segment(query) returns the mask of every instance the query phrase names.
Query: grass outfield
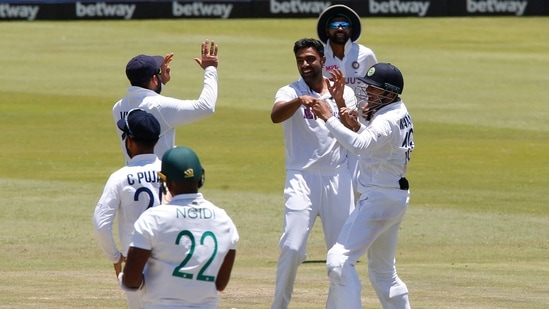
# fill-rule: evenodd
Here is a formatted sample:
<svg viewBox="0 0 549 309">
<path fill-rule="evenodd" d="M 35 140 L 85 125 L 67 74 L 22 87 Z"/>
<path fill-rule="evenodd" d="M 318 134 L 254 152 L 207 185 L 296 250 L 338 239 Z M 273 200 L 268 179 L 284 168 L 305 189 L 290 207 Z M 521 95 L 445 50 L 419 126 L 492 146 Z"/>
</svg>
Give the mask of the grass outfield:
<svg viewBox="0 0 549 309">
<path fill-rule="evenodd" d="M 221 294 L 220 309 L 268 308 L 273 292 L 283 209 L 284 155 L 281 126 L 272 124 L 269 117 L 275 91 L 298 77 L 292 50 L 294 40 L 304 37 L 315 37 L 316 19 L 257 20 L 181 20 L 74 22 L 1 22 L 2 42 L 0 49 L 0 134 L 3 144 L 0 165 L 0 266 L 0 308 L 124 308 L 125 302 L 110 265 L 96 243 L 90 218 L 108 175 L 123 164 L 111 117 L 112 104 L 125 94 L 127 83 L 124 73 L 125 62 L 138 53 L 163 54 L 173 51 L 172 78 L 164 94 L 184 98 L 198 97 L 202 81 L 202 71 L 194 61 L 203 39 L 213 39 L 220 45 L 220 91 L 216 113 L 206 120 L 178 128 L 177 143 L 195 148 L 204 163 L 208 177 L 202 193 L 231 214 L 241 235 L 233 276 L 227 290 Z M 408 285 L 413 308 L 546 308 L 549 303 L 549 206 L 547 202 L 549 114 L 549 33 L 546 28 L 549 18 L 364 18 L 361 42 L 374 50 L 379 60 L 396 64 L 406 77 L 403 97 L 414 120 L 416 149 L 413 153 L 409 174 L 412 192 L 411 206 L 401 228 L 397 266 L 401 277 Z M 323 308 L 327 290 L 321 227 L 318 222 L 309 242 L 309 259 L 299 269 L 291 308 Z M 380 308 L 368 281 L 365 258 L 356 266 L 363 280 L 363 308 Z"/>
</svg>

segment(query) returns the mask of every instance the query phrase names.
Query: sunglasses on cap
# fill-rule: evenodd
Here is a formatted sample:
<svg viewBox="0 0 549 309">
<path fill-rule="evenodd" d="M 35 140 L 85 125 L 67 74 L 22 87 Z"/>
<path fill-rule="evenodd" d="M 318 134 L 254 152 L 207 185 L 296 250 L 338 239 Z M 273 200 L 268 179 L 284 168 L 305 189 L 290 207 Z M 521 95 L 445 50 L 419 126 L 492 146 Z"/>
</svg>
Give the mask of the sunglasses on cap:
<svg viewBox="0 0 549 309">
<path fill-rule="evenodd" d="M 328 24 L 328 26 L 329 29 L 337 29 L 341 27 L 341 28 L 345 29 L 349 29 L 351 25 L 349 22 L 343 21 L 334 21 Z"/>
<path fill-rule="evenodd" d="M 129 125 L 128 120 L 129 116 L 133 113 L 137 111 L 144 111 L 143 109 L 139 108 L 133 108 L 135 109 L 131 109 L 126 115 L 124 119 L 125 119 L 125 129 L 122 134 L 122 140 L 124 140 L 126 136 L 126 134 L 132 138 L 133 139 L 134 139 L 134 135 Z M 127 129 L 127 133 L 126 131 Z"/>
</svg>

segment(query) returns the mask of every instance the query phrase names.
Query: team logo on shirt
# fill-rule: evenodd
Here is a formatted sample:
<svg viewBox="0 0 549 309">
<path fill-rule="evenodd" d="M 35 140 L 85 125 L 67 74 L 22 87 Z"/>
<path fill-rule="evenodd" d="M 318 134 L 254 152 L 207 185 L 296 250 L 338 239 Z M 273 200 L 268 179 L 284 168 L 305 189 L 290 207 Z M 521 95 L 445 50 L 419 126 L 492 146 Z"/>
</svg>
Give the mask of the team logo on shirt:
<svg viewBox="0 0 549 309">
<path fill-rule="evenodd" d="M 355 60 L 352 64 L 352 68 L 354 69 L 358 69 L 360 66 L 360 64 L 356 61 Z"/>
</svg>

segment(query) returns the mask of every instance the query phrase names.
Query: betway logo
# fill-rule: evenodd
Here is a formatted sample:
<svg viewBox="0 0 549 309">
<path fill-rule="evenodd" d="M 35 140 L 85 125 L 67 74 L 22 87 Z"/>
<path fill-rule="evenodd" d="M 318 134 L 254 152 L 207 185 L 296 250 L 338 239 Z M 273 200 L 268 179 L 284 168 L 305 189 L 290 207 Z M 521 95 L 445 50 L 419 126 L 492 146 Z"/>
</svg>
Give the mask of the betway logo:
<svg viewBox="0 0 549 309">
<path fill-rule="evenodd" d="M 191 4 L 181 4 L 174 1 L 172 4 L 172 14 L 175 16 L 195 16 L 199 17 L 210 16 L 216 16 L 225 19 L 229 17 L 232 10 L 233 6 L 232 4 L 205 4 L 201 2 L 194 2 Z"/>
<path fill-rule="evenodd" d="M 523 15 L 527 5 L 529 1 L 522 1 L 502 0 L 504 1 L 496 0 L 489 0 L 481 1 L 467 0 L 467 12 L 472 13 L 480 12 L 481 13 L 515 13 L 515 15 L 519 16 Z"/>
<path fill-rule="evenodd" d="M 319 14 L 332 4 L 331 2 L 327 2 L 313 1 L 303 2 L 299 0 L 282 1 L 270 0 L 270 13 L 276 14 L 283 13 L 310 13 Z"/>
<path fill-rule="evenodd" d="M 21 18 L 29 20 L 34 20 L 36 17 L 39 10 L 39 6 L 21 5 L 0 4 L 0 18 L 15 19 L 21 19 Z"/>
<path fill-rule="evenodd" d="M 369 3 L 369 12 L 372 14 L 415 14 L 421 17 L 425 16 L 430 5 L 430 1 L 410 1 L 402 2 L 399 0 L 380 1 L 370 0 Z"/>
<path fill-rule="evenodd" d="M 131 19 L 135 10 L 136 6 L 135 4 L 110 4 L 102 2 L 87 4 L 76 2 L 76 17 L 122 17 L 125 19 Z"/>
</svg>

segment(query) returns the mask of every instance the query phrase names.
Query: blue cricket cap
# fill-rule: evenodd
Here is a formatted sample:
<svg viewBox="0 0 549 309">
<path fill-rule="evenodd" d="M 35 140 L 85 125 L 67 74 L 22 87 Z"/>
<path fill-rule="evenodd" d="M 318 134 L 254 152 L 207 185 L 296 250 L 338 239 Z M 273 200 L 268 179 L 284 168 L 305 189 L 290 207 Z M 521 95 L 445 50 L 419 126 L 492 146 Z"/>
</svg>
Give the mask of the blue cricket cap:
<svg viewBox="0 0 549 309">
<path fill-rule="evenodd" d="M 158 141 L 161 132 L 161 128 L 160 124 L 156 118 L 151 114 L 141 109 L 131 109 L 125 118 L 118 120 L 117 125 L 119 129 L 129 136 L 134 140 L 139 141 Z"/>
<path fill-rule="evenodd" d="M 140 84 L 149 80 L 153 76 L 160 73 L 160 68 L 164 60 L 163 56 L 152 56 L 141 54 L 131 59 L 128 63 L 126 67 L 126 75 L 131 84 Z"/>
</svg>

